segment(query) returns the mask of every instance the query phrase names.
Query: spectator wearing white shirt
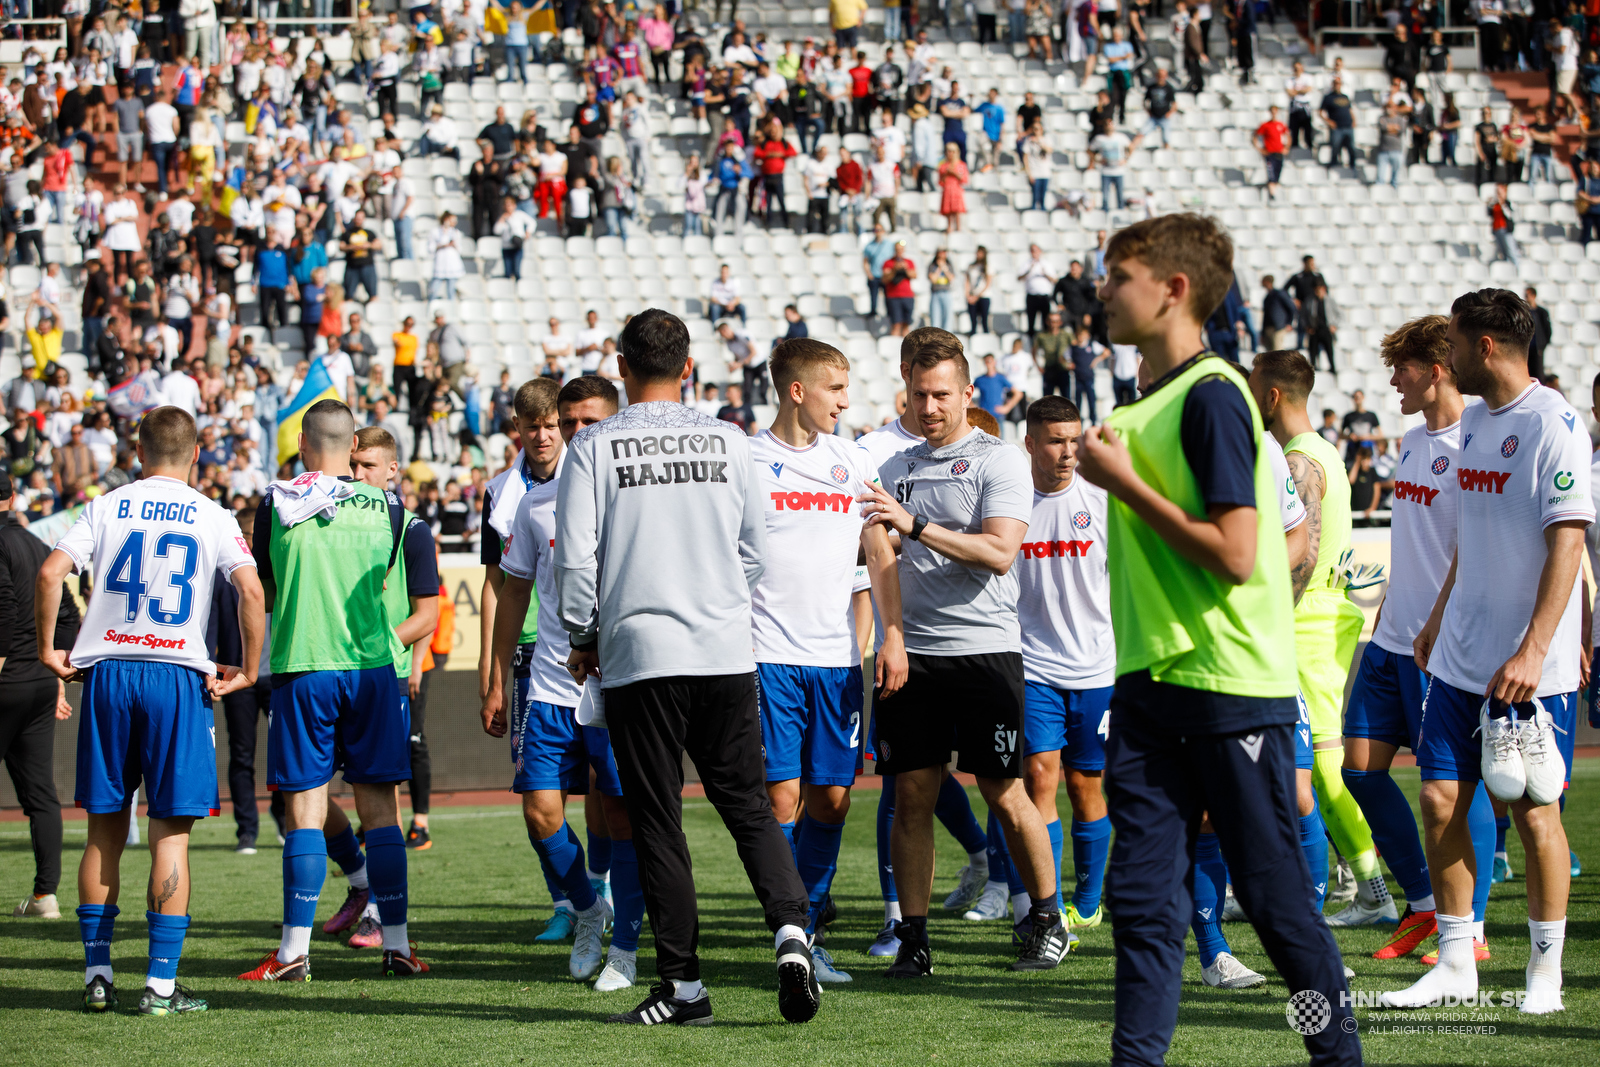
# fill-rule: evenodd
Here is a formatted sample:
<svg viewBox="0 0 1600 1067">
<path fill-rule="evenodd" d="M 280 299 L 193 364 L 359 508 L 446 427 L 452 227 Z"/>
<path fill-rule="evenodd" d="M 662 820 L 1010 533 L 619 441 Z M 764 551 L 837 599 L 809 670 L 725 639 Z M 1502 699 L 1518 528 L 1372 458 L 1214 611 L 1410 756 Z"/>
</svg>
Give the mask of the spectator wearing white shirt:
<svg viewBox="0 0 1600 1067">
<path fill-rule="evenodd" d="M 586 375 L 597 374 L 608 332 L 600 327 L 598 313 L 591 309 L 586 314 L 586 325 L 576 333 L 576 353 L 580 360 L 580 373 Z"/>
<path fill-rule="evenodd" d="M 799 168 L 808 200 L 806 229 L 808 233 L 828 233 L 830 184 L 837 168 L 828 157 L 828 148 L 819 144 L 810 157 L 804 160 Z"/>
<path fill-rule="evenodd" d="M 177 143 L 180 124 L 179 113 L 169 102 L 170 92 L 161 89 L 154 94 L 154 102 L 145 109 L 145 117 L 148 133 L 150 150 L 158 169 L 158 192 L 160 199 L 166 199 L 169 171 L 175 169 L 177 161 Z"/>
<path fill-rule="evenodd" d="M 756 69 L 759 61 L 755 52 L 747 44 L 743 33 L 735 32 L 732 36 L 728 47 L 723 50 L 722 59 L 724 64 L 730 66 L 737 64 L 751 70 Z"/>
<path fill-rule="evenodd" d="M 743 328 L 735 325 L 730 321 L 723 321 L 718 328 L 719 335 L 726 345 L 729 355 L 728 369 L 730 374 L 742 375 L 744 392 L 751 404 L 765 404 L 767 394 L 766 353 L 753 343 Z"/>
<path fill-rule="evenodd" d="M 890 233 L 897 230 L 896 198 L 898 189 L 899 168 L 897 163 L 888 159 L 882 142 L 874 144 L 874 161 L 868 167 L 868 191 L 877 202 L 872 212 L 871 221 L 876 226 L 881 215 L 887 214 Z"/>
<path fill-rule="evenodd" d="M 189 372 L 189 366 L 180 359 L 173 362 L 173 369 L 161 379 L 161 391 L 167 403 L 185 410 L 192 416 L 197 415 L 202 406 L 202 396 L 200 386 Z"/>
<path fill-rule="evenodd" d="M 442 105 L 436 105 L 431 109 L 429 120 L 424 124 L 422 134 L 415 144 L 415 152 L 421 156 L 437 154 L 460 159 L 458 145 L 459 135 L 454 122 L 446 116 Z"/>
<path fill-rule="evenodd" d="M 1038 244 L 1029 244 L 1030 260 L 1018 277 L 1024 284 L 1028 332 L 1030 339 L 1036 334 L 1039 322 L 1047 318 L 1051 305 L 1051 297 L 1056 281 L 1053 267 L 1042 259 L 1042 250 Z"/>
<path fill-rule="evenodd" d="M 747 322 L 746 310 L 741 298 L 738 280 L 731 278 L 731 268 L 726 264 L 721 264 L 718 278 L 711 285 L 707 314 L 708 319 L 715 320 L 735 315 L 739 317 L 742 323 Z"/>
</svg>

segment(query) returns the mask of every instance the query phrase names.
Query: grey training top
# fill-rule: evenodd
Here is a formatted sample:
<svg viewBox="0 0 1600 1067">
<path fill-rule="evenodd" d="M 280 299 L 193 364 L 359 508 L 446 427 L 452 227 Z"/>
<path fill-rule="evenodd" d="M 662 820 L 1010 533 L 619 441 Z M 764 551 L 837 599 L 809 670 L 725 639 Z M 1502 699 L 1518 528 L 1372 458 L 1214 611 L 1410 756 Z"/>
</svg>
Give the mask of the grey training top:
<svg viewBox="0 0 1600 1067">
<path fill-rule="evenodd" d="M 934 451 L 925 441 L 893 456 L 880 467 L 880 481 L 913 515 L 922 514 L 932 523 L 957 533 L 980 534 L 985 518 L 1014 518 L 1026 523 L 1031 519 L 1033 488 L 1026 454 L 975 428 L 959 441 Z M 906 649 L 910 652 L 941 657 L 1022 651 L 1017 608 L 1019 585 L 1015 570 L 1001 576 L 955 562 L 910 539 L 903 537 L 899 568 Z"/>
<path fill-rule="evenodd" d="M 750 594 L 763 573 L 766 550 L 765 522 L 747 436 L 738 427 L 673 402 L 631 404 L 617 415 L 580 431 L 571 441 L 558 492 L 554 563 L 561 624 L 578 648 L 598 642 L 603 689 L 658 677 L 727 675 L 754 672 Z"/>
</svg>

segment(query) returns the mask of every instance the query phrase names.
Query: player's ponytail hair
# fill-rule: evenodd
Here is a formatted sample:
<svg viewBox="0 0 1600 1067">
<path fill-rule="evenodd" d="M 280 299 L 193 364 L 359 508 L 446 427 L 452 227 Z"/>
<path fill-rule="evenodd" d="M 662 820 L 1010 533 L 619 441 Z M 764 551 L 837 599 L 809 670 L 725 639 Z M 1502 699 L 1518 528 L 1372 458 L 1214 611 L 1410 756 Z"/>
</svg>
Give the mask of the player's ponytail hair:
<svg viewBox="0 0 1600 1067">
<path fill-rule="evenodd" d="M 198 436 L 195 420 L 186 410 L 173 406 L 162 406 L 146 414 L 140 422 L 138 432 L 143 465 L 155 467 L 169 467 L 188 466 L 194 459 Z"/>
<path fill-rule="evenodd" d="M 787 396 L 790 384 L 798 381 L 809 386 L 820 367 L 833 367 L 849 372 L 851 363 L 836 347 L 807 336 L 781 341 L 774 350 L 769 362 L 771 376 L 780 396 Z"/>
</svg>

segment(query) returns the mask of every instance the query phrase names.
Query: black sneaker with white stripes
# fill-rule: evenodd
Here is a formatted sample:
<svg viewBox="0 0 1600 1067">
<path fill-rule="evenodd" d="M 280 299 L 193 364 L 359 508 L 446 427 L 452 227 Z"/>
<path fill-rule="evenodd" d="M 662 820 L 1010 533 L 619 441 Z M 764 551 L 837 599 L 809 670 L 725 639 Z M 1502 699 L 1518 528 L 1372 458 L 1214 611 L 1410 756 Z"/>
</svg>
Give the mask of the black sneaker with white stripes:
<svg viewBox="0 0 1600 1067">
<path fill-rule="evenodd" d="M 896 925 L 895 932 L 900 941 L 895 961 L 884 973 L 884 977 L 893 979 L 930 977 L 932 973 L 930 945 L 924 933 L 920 936 L 910 923 L 902 922 Z"/>
<path fill-rule="evenodd" d="M 1030 912 L 1028 923 L 1014 931 L 1022 937 L 1021 953 L 1011 966 L 1013 971 L 1034 971 L 1054 969 L 1066 955 L 1077 946 L 1077 938 L 1068 932 L 1058 912 Z"/>
<path fill-rule="evenodd" d="M 791 1023 L 804 1023 L 814 1018 L 820 1007 L 821 990 L 814 973 L 814 962 L 809 945 L 800 938 L 790 937 L 777 947 L 777 967 L 779 979 L 779 1008 L 784 1018 Z"/>
<path fill-rule="evenodd" d="M 661 981 L 651 987 L 650 995 L 633 1010 L 608 1016 L 605 1022 L 635 1025 L 664 1025 L 710 1026 L 714 1021 L 708 992 L 702 987 L 697 996 L 687 1000 L 676 997 L 673 982 Z"/>
</svg>

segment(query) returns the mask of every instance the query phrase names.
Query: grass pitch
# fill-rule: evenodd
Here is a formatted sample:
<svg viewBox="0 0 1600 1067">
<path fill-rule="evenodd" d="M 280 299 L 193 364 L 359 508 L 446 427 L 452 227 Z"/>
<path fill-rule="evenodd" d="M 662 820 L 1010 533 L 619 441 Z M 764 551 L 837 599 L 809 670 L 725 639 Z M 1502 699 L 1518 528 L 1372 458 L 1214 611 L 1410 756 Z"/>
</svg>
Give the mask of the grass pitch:
<svg viewBox="0 0 1600 1067">
<path fill-rule="evenodd" d="M 907 1065 L 999 1063 L 1056 1067 L 1107 1062 L 1112 1018 L 1113 953 L 1109 923 L 1084 933 L 1081 949 L 1054 973 L 1014 974 L 1006 923 L 969 923 L 935 908 L 932 930 L 936 976 L 928 982 L 890 983 L 864 952 L 881 923 L 873 834 L 876 793 L 861 792 L 847 828 L 834 893 L 841 912 L 827 945 L 854 983 L 825 987 L 822 1013 L 808 1026 L 785 1025 L 777 1013 L 771 943 L 727 834 L 706 800 L 686 801 L 685 817 L 701 894 L 701 954 L 717 1022 L 707 1030 L 608 1027 L 599 1020 L 642 999 L 654 967 L 649 933 L 641 941 L 641 986 L 603 995 L 567 977 L 567 945 L 532 945 L 551 907 L 516 808 L 444 809 L 433 814 L 434 849 L 410 855 L 411 933 L 434 972 L 417 980 L 382 979 L 376 951 L 354 951 L 318 933 L 312 947 L 313 983 L 298 985 L 244 984 L 234 978 L 277 941 L 281 904 L 280 853 L 267 845 L 254 858 L 233 855 L 231 818 L 204 819 L 195 830 L 193 920 L 179 978 L 211 1003 L 206 1015 L 146 1019 L 130 1013 L 142 987 L 146 947 L 142 908 L 148 853 L 130 849 L 124 859 L 122 909 L 113 956 L 124 1011 L 111 1018 L 81 1015 L 82 964 L 73 876 L 84 824 L 68 822 L 61 921 L 0 919 L 0 1050 L 12 1064 L 188 1064 L 374 1062 L 405 1064 L 836 1064 Z M 1592 1063 L 1600 1026 L 1600 946 L 1600 760 L 1578 763 L 1565 819 L 1573 846 L 1596 870 L 1574 881 L 1565 952 L 1565 1013 L 1538 1018 L 1499 1008 L 1468 1018 L 1393 1018 L 1359 1009 L 1367 1062 L 1391 1064 Z M 1272 979 L 1256 990 L 1225 992 L 1203 987 L 1193 955 L 1186 964 L 1182 1014 L 1169 1061 L 1175 1064 L 1244 1065 L 1306 1062 L 1302 1044 L 1285 1023 L 1286 988 L 1273 973 L 1248 925 L 1224 927 L 1236 956 Z M 1479 966 L 1484 988 L 1520 989 L 1528 953 L 1524 882 L 1495 886 L 1487 918 L 1493 960 Z M 1336 932 L 1359 991 L 1403 987 L 1423 970 L 1416 958 L 1385 963 L 1370 959 L 1392 927 Z M 29 891 L 32 867 L 25 824 L 0 823 L 0 899 L 9 904 Z M 952 887 L 961 851 L 940 830 L 939 895 Z M 330 866 L 318 923 L 343 901 L 344 883 Z M 1466 1036 L 1393 1027 L 1492 1026 L 1496 1032 Z M 1395 773 L 1414 803 L 1419 779 L 1414 768 Z M 1524 859 L 1513 834 L 1508 848 L 1519 874 Z"/>
</svg>

